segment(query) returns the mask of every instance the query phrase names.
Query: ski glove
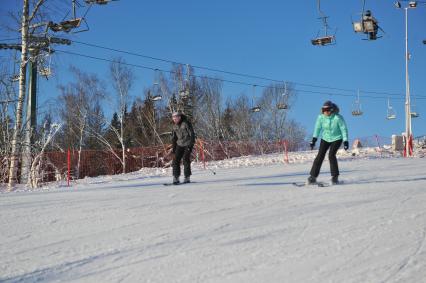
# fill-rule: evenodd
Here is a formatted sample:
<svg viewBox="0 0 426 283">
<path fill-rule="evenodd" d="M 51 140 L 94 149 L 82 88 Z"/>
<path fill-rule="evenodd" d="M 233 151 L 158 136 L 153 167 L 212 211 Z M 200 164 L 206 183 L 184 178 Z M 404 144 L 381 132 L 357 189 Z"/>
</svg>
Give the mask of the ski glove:
<svg viewBox="0 0 426 283">
<path fill-rule="evenodd" d="M 317 138 L 313 137 L 311 143 L 310 141 L 310 146 L 311 150 L 313 150 L 315 146 L 315 144 L 317 140 Z"/>
<path fill-rule="evenodd" d="M 343 142 L 344 148 L 345 151 L 349 149 L 349 145 L 348 141 L 345 141 Z"/>
</svg>

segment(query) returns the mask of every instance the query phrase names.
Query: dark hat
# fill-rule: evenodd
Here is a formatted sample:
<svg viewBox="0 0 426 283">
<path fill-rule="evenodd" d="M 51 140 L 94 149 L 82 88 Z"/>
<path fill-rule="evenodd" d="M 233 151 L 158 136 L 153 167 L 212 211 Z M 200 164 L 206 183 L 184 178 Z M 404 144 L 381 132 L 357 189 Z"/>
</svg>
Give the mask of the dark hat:
<svg viewBox="0 0 426 283">
<path fill-rule="evenodd" d="M 322 109 L 327 109 L 334 108 L 335 104 L 334 103 L 330 101 L 327 101 L 323 104 Z"/>
</svg>

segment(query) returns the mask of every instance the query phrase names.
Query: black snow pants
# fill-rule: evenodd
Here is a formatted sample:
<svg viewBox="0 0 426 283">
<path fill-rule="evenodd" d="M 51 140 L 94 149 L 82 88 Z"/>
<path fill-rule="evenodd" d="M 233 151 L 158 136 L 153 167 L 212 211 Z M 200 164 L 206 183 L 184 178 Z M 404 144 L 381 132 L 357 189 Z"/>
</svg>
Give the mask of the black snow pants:
<svg viewBox="0 0 426 283">
<path fill-rule="evenodd" d="M 191 174 L 191 162 L 190 158 L 191 158 L 192 147 L 188 146 L 183 147 L 179 146 L 176 146 L 175 155 L 175 156 L 173 160 L 173 176 L 178 178 L 181 174 L 181 166 L 180 168 L 181 161 L 183 158 L 184 174 L 185 177 L 189 177 Z"/>
<path fill-rule="evenodd" d="M 321 139 L 319 150 L 312 167 L 310 173 L 310 175 L 316 178 L 319 175 L 322 164 L 326 154 L 327 150 L 329 150 L 329 157 L 331 176 L 338 176 L 339 174 L 338 164 L 336 156 L 336 154 L 342 143 L 342 140 L 338 140 L 330 143 L 325 141 Z"/>
</svg>

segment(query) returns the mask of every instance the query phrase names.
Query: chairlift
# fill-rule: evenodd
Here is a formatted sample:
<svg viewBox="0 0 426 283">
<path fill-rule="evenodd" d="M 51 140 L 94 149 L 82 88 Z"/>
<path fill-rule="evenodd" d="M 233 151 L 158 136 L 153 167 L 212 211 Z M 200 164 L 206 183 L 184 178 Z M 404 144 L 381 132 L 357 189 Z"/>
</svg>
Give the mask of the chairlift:
<svg viewBox="0 0 426 283">
<path fill-rule="evenodd" d="M 387 114 L 386 118 L 387 120 L 391 120 L 396 118 L 396 114 L 393 108 L 390 104 L 390 100 L 388 98 L 387 103 Z"/>
<path fill-rule="evenodd" d="M 410 112 L 411 118 L 417 118 L 419 117 L 419 113 L 415 110 L 416 108 L 415 103 L 413 103 L 412 105 L 411 103 Z M 414 101 L 414 98 L 413 99 Z"/>
<path fill-rule="evenodd" d="M 256 85 L 253 85 L 253 89 L 252 104 L 252 108 L 249 110 L 253 113 L 256 113 L 261 111 L 261 107 L 259 105 L 255 105 L 254 102 L 254 100 L 256 92 Z"/>
<path fill-rule="evenodd" d="M 410 112 L 412 118 L 418 118 L 419 117 L 419 113 L 415 112 Z"/>
<path fill-rule="evenodd" d="M 183 88 L 180 92 L 179 90 L 179 95 L 182 99 L 186 99 L 190 97 L 190 85 L 189 81 L 190 77 L 190 73 L 189 64 L 186 64 L 186 77 L 184 80 L 183 84 Z"/>
<path fill-rule="evenodd" d="M 80 27 L 82 23 L 84 23 L 86 27 L 82 30 L 78 30 L 71 33 L 77 33 L 87 31 L 89 30 L 89 27 L 84 17 L 77 18 L 76 15 L 76 0 L 72 0 L 72 4 L 73 18 L 59 22 L 60 23 L 55 23 L 51 21 L 47 24 L 47 28 L 52 30 L 54 32 L 64 32 L 68 33 Z M 87 9 L 86 13 L 86 15 L 88 11 Z"/>
<path fill-rule="evenodd" d="M 52 73 L 50 67 L 42 67 L 38 69 L 38 73 L 41 75 L 46 77 L 46 78 L 52 75 Z"/>
<path fill-rule="evenodd" d="M 362 112 L 361 107 L 359 93 L 359 91 L 358 89 L 357 98 L 354 103 L 353 105 L 352 114 L 354 116 L 361 116 L 363 114 L 363 110 Z"/>
<path fill-rule="evenodd" d="M 279 110 L 284 110 L 288 109 L 288 105 L 284 103 L 279 103 L 278 102 L 277 107 Z"/>
<path fill-rule="evenodd" d="M 320 46 L 333 45 L 335 44 L 335 35 L 331 35 L 327 33 L 330 28 L 327 21 L 328 17 L 322 11 L 320 5 L 320 0 L 318 0 L 318 11 L 320 15 L 319 19 L 321 20 L 323 25 L 322 30 L 324 30 L 324 32 L 322 36 L 320 36 L 320 30 L 317 35 L 314 39 L 311 40 L 312 45 Z"/>
<path fill-rule="evenodd" d="M 353 28 L 356 33 L 363 33 L 367 35 L 367 39 L 364 40 L 375 40 L 382 37 L 383 36 L 378 36 L 378 31 L 380 30 L 384 33 L 383 29 L 378 25 L 378 23 L 377 19 L 372 16 L 372 14 L 371 10 L 365 10 L 365 4 L 366 0 L 363 0 L 363 6 L 361 14 L 360 22 L 356 22 L 352 21 Z"/>
<path fill-rule="evenodd" d="M 85 0 L 85 3 L 90 5 L 94 4 L 101 5 L 105 5 L 109 3 L 110 2 L 115 1 L 119 1 L 117 0 Z"/>
<path fill-rule="evenodd" d="M 280 110 L 284 110 L 288 109 L 288 105 L 285 102 L 285 101 L 284 97 L 287 96 L 287 82 L 285 82 L 284 87 L 284 91 L 281 96 L 280 100 L 281 100 L 277 105 L 277 109 Z"/>
<path fill-rule="evenodd" d="M 10 76 L 10 81 L 13 82 L 18 82 L 20 78 L 20 74 L 17 74 L 16 67 L 16 63 L 18 62 L 17 59 L 17 50 L 15 50 L 14 55 L 13 73 L 14 74 Z"/>
<path fill-rule="evenodd" d="M 15 74 L 11 76 L 10 77 L 10 81 L 13 82 L 18 82 L 20 78 L 20 75 L 19 74 Z"/>
<path fill-rule="evenodd" d="M 162 100 L 162 96 L 160 95 L 155 95 L 150 99 L 153 101 L 157 101 Z"/>
<path fill-rule="evenodd" d="M 415 110 L 415 106 L 413 105 L 412 104 L 410 112 L 411 118 L 417 118 L 419 117 L 419 113 Z"/>
<path fill-rule="evenodd" d="M 163 98 L 161 92 L 161 88 L 158 81 L 158 69 L 155 69 L 155 75 L 154 79 L 153 92 L 154 94 L 152 98 L 150 99 L 153 101 L 158 101 L 162 99 Z"/>
<path fill-rule="evenodd" d="M 181 90 L 179 93 L 179 96 L 184 99 L 190 98 L 189 97 L 189 91 L 188 91 L 184 89 L 185 90 Z"/>
<path fill-rule="evenodd" d="M 49 57 L 48 61 L 48 65 L 46 66 L 42 66 L 38 68 L 38 73 L 43 76 L 47 78 L 45 79 L 48 79 L 48 77 L 52 76 L 51 63 L 52 58 L 50 54 L 45 55 Z"/>
</svg>

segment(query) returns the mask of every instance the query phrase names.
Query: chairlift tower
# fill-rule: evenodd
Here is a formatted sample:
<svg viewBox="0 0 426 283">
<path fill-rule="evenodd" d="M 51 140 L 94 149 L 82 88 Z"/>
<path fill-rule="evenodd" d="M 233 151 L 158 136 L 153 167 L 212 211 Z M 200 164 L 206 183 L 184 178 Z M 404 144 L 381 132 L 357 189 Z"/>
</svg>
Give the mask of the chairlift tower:
<svg viewBox="0 0 426 283">
<path fill-rule="evenodd" d="M 413 147 L 412 140 L 413 142 L 412 124 L 411 117 L 412 119 L 411 110 L 410 90 L 409 73 L 409 66 L 410 54 L 408 50 L 408 9 L 412 9 L 417 7 L 417 1 L 410 1 L 408 6 L 404 7 L 405 13 L 405 64 L 405 75 L 406 85 L 405 108 L 405 153 L 405 157 L 412 156 L 413 152 Z M 397 1 L 394 5 L 398 8 L 401 8 L 401 4 Z"/>
<path fill-rule="evenodd" d="M 30 56 L 29 59 L 29 72 L 28 93 L 26 109 L 25 130 L 25 134 L 23 146 L 23 153 L 21 173 L 21 182 L 26 184 L 31 164 L 31 149 L 34 142 L 34 136 L 37 123 L 37 107 L 36 103 L 37 99 L 37 81 L 39 69 L 37 58 L 42 50 L 50 54 L 54 52 L 50 47 L 51 44 L 71 45 L 71 41 L 67 39 L 30 36 L 28 48 Z M 22 51 L 22 44 L 0 44 L 0 49 L 12 49 Z"/>
</svg>

